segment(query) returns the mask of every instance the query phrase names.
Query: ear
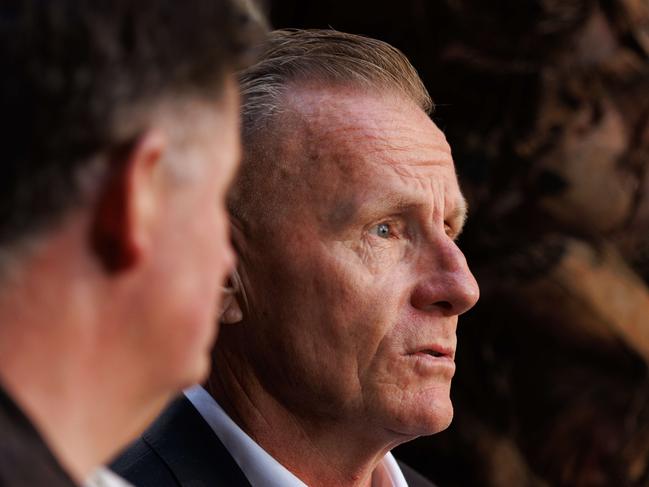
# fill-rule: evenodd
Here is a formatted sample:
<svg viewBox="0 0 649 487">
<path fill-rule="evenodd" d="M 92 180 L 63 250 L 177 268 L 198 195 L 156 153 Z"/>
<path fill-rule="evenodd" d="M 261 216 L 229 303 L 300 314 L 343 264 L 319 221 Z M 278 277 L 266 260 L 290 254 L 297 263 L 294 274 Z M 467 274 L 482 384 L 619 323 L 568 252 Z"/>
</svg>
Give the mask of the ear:
<svg viewBox="0 0 649 487">
<path fill-rule="evenodd" d="M 167 144 L 167 138 L 159 131 L 149 131 L 134 141 L 113 152 L 109 157 L 107 175 L 99 194 L 91 230 L 91 245 L 97 257 L 108 272 L 116 273 L 130 270 L 140 262 L 145 251 L 153 242 L 150 234 L 152 217 L 158 205 L 161 194 L 158 173 Z"/>
<path fill-rule="evenodd" d="M 243 321 L 243 309 L 250 313 L 250 306 L 243 278 L 246 275 L 242 266 L 241 258 L 245 240 L 244 237 L 243 226 L 239 220 L 230 214 L 230 227 L 231 241 L 239 260 L 239 264 L 232 272 L 227 281 L 226 287 L 222 288 L 222 310 L 220 318 L 220 322 L 224 324 L 234 324 Z"/>
<path fill-rule="evenodd" d="M 238 285 L 239 280 L 230 278 L 227 287 L 222 288 L 222 310 L 220 318 L 220 322 L 224 324 L 234 324 L 242 321 L 243 317 L 243 313 L 240 305 L 238 301 L 239 290 Z"/>
</svg>

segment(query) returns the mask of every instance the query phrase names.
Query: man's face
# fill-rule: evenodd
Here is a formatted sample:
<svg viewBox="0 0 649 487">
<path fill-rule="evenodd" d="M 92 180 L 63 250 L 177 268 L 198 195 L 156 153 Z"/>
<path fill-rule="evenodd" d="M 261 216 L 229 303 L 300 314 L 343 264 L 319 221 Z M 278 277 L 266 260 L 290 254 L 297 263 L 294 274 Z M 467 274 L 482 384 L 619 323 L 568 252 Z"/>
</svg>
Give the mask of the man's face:
<svg viewBox="0 0 649 487">
<path fill-rule="evenodd" d="M 235 84 L 230 81 L 221 100 L 213 106 L 201 102 L 177 118 L 176 123 L 182 125 L 182 142 L 168 148 L 172 166 L 161 177 L 169 183 L 161 183 L 164 207 L 156 219 L 148 285 L 142 292 L 142 299 L 133 306 L 145 306 L 142 301 L 146 301 L 151 311 L 141 329 L 140 341 L 142 360 L 149 369 L 150 380 L 160 380 L 159 384 L 151 384 L 164 390 L 176 390 L 204 379 L 210 365 L 210 351 L 218 330 L 217 316 L 220 305 L 221 287 L 234 262 L 229 236 L 229 222 L 225 208 L 225 196 L 239 162 L 239 99 Z"/>
<path fill-rule="evenodd" d="M 367 434 L 410 436 L 435 433 L 447 427 L 451 419 L 450 383 L 455 371 L 456 330 L 458 315 L 472 307 L 478 298 L 478 286 L 454 240 L 462 228 L 466 207 L 458 185 L 450 150 L 443 134 L 418 107 L 403 98 L 383 94 L 371 96 L 352 91 L 305 89 L 291 95 L 289 105 L 295 114 L 285 116 L 277 139 L 285 141 L 272 157 L 278 168 L 260 186 L 267 203 L 258 224 L 254 224 L 241 252 L 253 314 L 245 319 L 247 356 L 265 387 L 298 418 L 345 421 Z"/>
</svg>

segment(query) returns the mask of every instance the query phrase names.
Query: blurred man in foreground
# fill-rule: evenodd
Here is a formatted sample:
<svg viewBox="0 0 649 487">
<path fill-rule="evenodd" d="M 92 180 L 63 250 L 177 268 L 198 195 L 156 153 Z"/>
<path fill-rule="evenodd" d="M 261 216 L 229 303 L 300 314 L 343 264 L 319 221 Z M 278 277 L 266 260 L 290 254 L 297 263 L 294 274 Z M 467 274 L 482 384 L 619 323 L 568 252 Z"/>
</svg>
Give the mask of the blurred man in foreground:
<svg viewBox="0 0 649 487">
<path fill-rule="evenodd" d="M 231 74 L 245 62 L 262 32 L 232 0 L 193 0 L 29 1 L 5 1 L 0 8 L 2 159 L 0 197 L 0 486 L 58 486 L 79 484 L 145 427 L 176 391 L 205 378 L 209 365 L 221 282 L 233 265 L 223 194 L 236 169 L 239 151 L 238 90 Z"/>
<path fill-rule="evenodd" d="M 242 73 L 244 156 L 242 170 L 229 202 L 240 265 L 223 308 L 221 336 L 214 353 L 216 370 L 205 389 L 197 386 L 186 391 L 115 465 L 118 471 L 142 486 L 238 485 L 267 486 L 410 486 L 431 484 L 394 460 L 389 451 L 400 443 L 444 430 L 451 421 L 450 383 L 454 372 L 457 316 L 472 307 L 478 298 L 478 287 L 456 242 L 466 216 L 466 204 L 458 186 L 449 145 L 428 116 L 432 102 L 414 69 L 400 52 L 380 41 L 332 31 L 277 31 L 272 34 L 258 63 Z"/>
</svg>

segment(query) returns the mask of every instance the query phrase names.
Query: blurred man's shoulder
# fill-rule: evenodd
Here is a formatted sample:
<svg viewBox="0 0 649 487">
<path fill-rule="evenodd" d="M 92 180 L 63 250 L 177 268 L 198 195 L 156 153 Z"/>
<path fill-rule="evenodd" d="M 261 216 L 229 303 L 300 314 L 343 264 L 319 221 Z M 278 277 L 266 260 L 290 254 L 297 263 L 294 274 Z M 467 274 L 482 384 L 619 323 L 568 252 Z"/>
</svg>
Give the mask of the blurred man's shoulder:
<svg viewBox="0 0 649 487">
<path fill-rule="evenodd" d="M 398 461 L 399 466 L 406 480 L 409 487 L 436 487 L 435 484 L 408 465 L 401 461 Z"/>
<path fill-rule="evenodd" d="M 76 484 L 63 469 L 45 443 L 38 432 L 25 415 L 4 390 L 0 386 L 0 451 L 0 487 L 22 487 L 30 485 L 47 485 L 53 487 L 72 487 Z"/>
<path fill-rule="evenodd" d="M 210 427 L 188 399 L 182 396 L 168 407 L 140 438 L 128 447 L 111 466 L 111 469 L 138 487 L 184 487 L 199 479 L 206 485 L 228 485 L 245 486 L 249 484 L 242 472 L 230 454 Z"/>
</svg>

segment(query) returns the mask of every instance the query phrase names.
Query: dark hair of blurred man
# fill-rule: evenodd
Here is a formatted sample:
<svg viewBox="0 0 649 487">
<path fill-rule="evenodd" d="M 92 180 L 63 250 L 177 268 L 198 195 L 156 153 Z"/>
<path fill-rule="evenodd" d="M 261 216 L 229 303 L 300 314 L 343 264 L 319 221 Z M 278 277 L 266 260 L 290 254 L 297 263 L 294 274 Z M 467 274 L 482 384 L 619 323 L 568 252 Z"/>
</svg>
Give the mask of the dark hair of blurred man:
<svg viewBox="0 0 649 487">
<path fill-rule="evenodd" d="M 145 427 L 176 391 L 206 377 L 215 330 L 220 283 L 233 264 L 223 198 L 236 168 L 239 152 L 238 91 L 231 72 L 245 65 L 262 32 L 260 24 L 234 0 L 95 0 L 3 1 L 0 10 L 0 123 L 2 138 L 0 172 L 0 486 L 54 486 L 79 484 Z"/>
</svg>

